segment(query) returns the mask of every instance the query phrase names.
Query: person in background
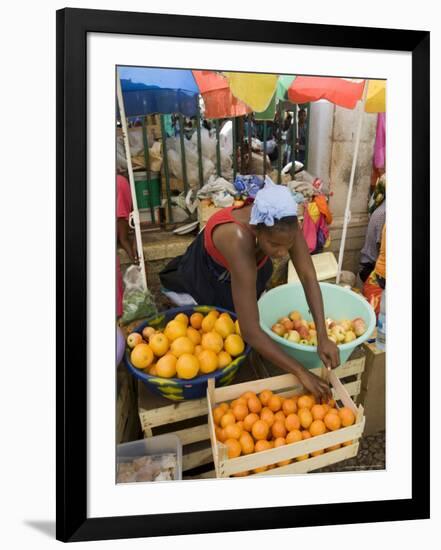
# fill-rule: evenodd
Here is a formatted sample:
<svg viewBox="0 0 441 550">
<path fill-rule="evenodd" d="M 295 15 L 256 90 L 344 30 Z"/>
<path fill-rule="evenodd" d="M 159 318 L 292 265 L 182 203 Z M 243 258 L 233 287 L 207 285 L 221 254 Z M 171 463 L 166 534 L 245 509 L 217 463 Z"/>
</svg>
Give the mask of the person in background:
<svg viewBox="0 0 441 550">
<path fill-rule="evenodd" d="M 317 331 L 318 354 L 327 368 L 335 368 L 340 364 L 338 347 L 328 338 L 325 323 L 322 294 L 307 246 L 297 220 L 297 204 L 288 188 L 268 180 L 263 188 L 258 191 L 253 203 L 224 208 L 211 216 L 204 228 L 188 248 L 184 255 L 173 259 L 159 275 L 164 288 L 170 291 L 188 294 L 199 304 L 216 306 L 236 312 L 244 340 L 261 355 L 280 368 L 297 376 L 305 388 L 320 398 L 329 398 L 330 391 L 327 383 L 306 369 L 296 360 L 286 354 L 261 328 L 257 301 L 264 291 L 272 273 L 272 258 L 290 257 L 300 278 Z"/>
<path fill-rule="evenodd" d="M 307 127 L 306 120 L 307 116 L 305 108 L 301 108 L 298 113 L 298 140 L 296 146 L 296 159 L 304 164 L 306 155 L 306 147 Z"/>
<path fill-rule="evenodd" d="M 362 282 L 364 283 L 371 273 L 374 268 L 379 254 L 383 227 L 385 223 L 386 213 L 386 201 L 384 200 L 374 211 L 371 215 L 369 221 L 364 245 L 360 254 L 360 260 L 359 275 Z"/>
<path fill-rule="evenodd" d="M 132 239 L 129 233 L 129 216 L 133 209 L 129 182 L 127 178 L 127 172 L 118 168 L 116 180 L 116 193 L 117 243 L 124 249 L 132 263 L 138 262 L 137 256 L 136 241 Z M 118 253 L 116 254 L 117 266 L 116 264 L 117 275 L 117 317 L 121 316 L 123 312 L 123 284 L 119 258 Z"/>
</svg>

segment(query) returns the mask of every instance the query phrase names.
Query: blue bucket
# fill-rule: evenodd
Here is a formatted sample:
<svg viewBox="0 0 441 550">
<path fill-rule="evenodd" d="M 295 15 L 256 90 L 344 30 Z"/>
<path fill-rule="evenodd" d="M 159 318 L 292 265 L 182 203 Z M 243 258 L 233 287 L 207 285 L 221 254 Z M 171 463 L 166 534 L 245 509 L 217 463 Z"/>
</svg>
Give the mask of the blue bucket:
<svg viewBox="0 0 441 550">
<path fill-rule="evenodd" d="M 306 320 L 312 320 L 312 318 L 301 283 L 292 283 L 279 286 L 271 290 L 262 296 L 258 303 L 261 327 L 289 356 L 293 357 L 308 369 L 320 367 L 322 363 L 317 353 L 317 347 L 298 344 L 288 341 L 274 333 L 270 328 L 282 317 L 286 317 L 290 311 L 297 310 Z M 364 334 L 349 343 L 338 345 L 341 363 L 345 363 L 355 348 L 369 338 L 376 326 L 376 318 L 374 310 L 366 300 L 353 291 L 334 284 L 326 283 L 319 283 L 323 298 L 325 317 L 337 320 L 346 319 L 362 318 L 365 322 L 367 329 Z"/>
<path fill-rule="evenodd" d="M 228 365 L 222 369 L 209 374 L 198 376 L 190 380 L 184 380 L 177 378 L 163 378 L 156 376 L 149 375 L 133 366 L 130 360 L 130 350 L 126 349 L 124 360 L 126 366 L 130 373 L 145 384 L 153 392 L 173 401 L 180 401 L 191 399 L 202 398 L 206 396 L 208 380 L 213 377 L 216 386 L 227 386 L 232 382 L 240 366 L 244 362 L 251 349 L 247 344 L 243 354 L 237 357 Z M 190 316 L 195 312 L 199 312 L 205 315 L 210 311 L 215 309 L 220 312 L 227 312 L 234 321 L 238 317 L 232 312 L 218 307 L 197 305 L 174 308 L 146 320 L 136 327 L 133 332 L 141 333 L 146 326 L 151 326 L 158 330 L 162 330 L 170 320 L 171 320 L 179 313 L 183 313 Z"/>
</svg>

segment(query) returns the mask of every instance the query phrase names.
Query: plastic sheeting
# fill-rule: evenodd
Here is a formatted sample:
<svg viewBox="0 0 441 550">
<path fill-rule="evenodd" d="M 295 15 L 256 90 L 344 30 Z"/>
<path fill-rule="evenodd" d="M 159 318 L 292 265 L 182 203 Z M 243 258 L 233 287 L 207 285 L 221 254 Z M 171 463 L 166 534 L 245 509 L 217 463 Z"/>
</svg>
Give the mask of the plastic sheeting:
<svg viewBox="0 0 441 550">
<path fill-rule="evenodd" d="M 266 111 L 276 90 L 279 77 L 275 74 L 244 73 L 234 72 L 226 72 L 225 74 L 228 80 L 232 94 L 249 106 L 254 111 L 259 112 Z"/>
<path fill-rule="evenodd" d="M 318 77 L 298 76 L 293 82 L 288 90 L 288 96 L 289 100 L 295 103 L 304 103 L 324 99 L 329 101 L 334 104 L 350 109 L 354 109 L 358 101 L 362 97 L 365 81 L 357 82 L 353 82 L 342 78 L 326 77 Z"/>
<path fill-rule="evenodd" d="M 386 80 L 368 80 L 368 87 L 365 105 L 365 111 L 371 113 L 384 113 L 386 110 Z"/>
<path fill-rule="evenodd" d="M 124 100 L 126 117 L 157 113 L 167 114 L 172 113 L 181 113 L 186 116 L 195 116 L 198 108 L 198 98 L 199 90 L 191 70 L 147 68 L 139 67 L 118 67 L 118 73 L 121 79 L 121 84 Z"/>
</svg>

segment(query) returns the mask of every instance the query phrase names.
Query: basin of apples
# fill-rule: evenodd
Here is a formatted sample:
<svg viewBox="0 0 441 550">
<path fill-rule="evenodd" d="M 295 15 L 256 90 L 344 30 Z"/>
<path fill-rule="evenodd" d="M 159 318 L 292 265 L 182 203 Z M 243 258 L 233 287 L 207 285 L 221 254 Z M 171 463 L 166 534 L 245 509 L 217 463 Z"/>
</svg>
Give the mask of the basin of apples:
<svg viewBox="0 0 441 550">
<path fill-rule="evenodd" d="M 317 346 L 317 333 L 315 323 L 302 318 L 302 315 L 297 311 L 293 311 L 285 317 L 280 318 L 271 328 L 273 332 L 291 342 L 296 344 L 308 346 Z M 338 345 L 349 343 L 359 337 L 366 332 L 367 328 L 365 322 L 360 316 L 352 320 L 344 319 L 338 321 L 328 318 L 325 321 L 328 338 Z"/>
</svg>

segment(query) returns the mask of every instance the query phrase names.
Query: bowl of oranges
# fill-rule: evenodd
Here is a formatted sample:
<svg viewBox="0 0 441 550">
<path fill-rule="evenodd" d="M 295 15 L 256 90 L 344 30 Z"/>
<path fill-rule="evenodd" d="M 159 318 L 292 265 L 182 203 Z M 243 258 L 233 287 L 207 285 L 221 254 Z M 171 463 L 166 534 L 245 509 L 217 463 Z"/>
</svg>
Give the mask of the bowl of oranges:
<svg viewBox="0 0 441 550">
<path fill-rule="evenodd" d="M 232 312 L 221 308 L 195 305 L 170 309 L 141 323 L 127 337 L 127 345 L 124 361 L 129 372 L 148 386 L 152 391 L 174 401 L 201 398 L 206 395 L 207 383 L 210 378 L 214 379 L 217 386 L 226 386 L 232 382 L 240 366 L 244 361 L 251 349 L 242 339 L 236 315 Z"/>
</svg>

